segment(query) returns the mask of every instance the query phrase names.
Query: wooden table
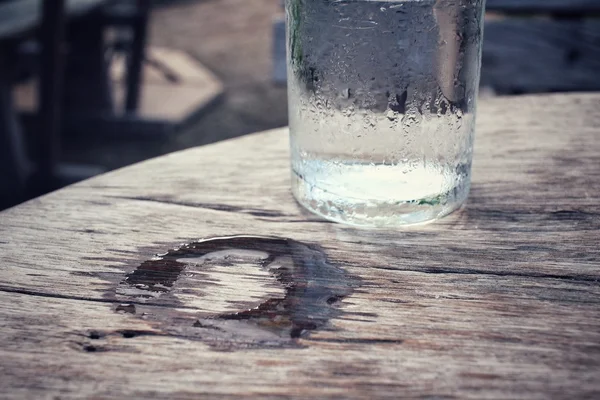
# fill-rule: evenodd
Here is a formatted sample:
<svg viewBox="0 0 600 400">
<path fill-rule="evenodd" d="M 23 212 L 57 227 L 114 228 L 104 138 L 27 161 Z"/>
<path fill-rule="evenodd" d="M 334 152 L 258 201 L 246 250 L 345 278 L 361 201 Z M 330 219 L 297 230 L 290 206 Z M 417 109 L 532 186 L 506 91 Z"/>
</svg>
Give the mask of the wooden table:
<svg viewBox="0 0 600 400">
<path fill-rule="evenodd" d="M 433 225 L 396 231 L 362 230 L 326 222 L 303 211 L 293 200 L 289 188 L 287 131 L 282 129 L 171 154 L 80 183 L 0 213 L 0 393 L 13 398 L 265 398 L 557 398 L 599 398 L 600 387 L 600 93 L 490 99 L 480 105 L 472 193 L 467 208 Z M 199 242 L 171 251 L 182 243 L 237 234 L 267 236 L 272 238 L 234 238 Z"/>
</svg>

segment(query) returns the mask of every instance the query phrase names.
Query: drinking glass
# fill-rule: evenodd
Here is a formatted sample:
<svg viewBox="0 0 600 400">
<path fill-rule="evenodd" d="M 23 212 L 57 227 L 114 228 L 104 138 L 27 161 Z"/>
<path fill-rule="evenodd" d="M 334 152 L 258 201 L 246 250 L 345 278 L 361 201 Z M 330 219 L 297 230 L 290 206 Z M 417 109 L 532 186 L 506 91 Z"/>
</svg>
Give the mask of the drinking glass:
<svg viewBox="0 0 600 400">
<path fill-rule="evenodd" d="M 469 193 L 476 106 L 480 72 L 484 6 L 485 0 L 286 0 L 288 89 L 292 179 L 292 191 L 297 200 L 308 209 L 330 220 L 361 226 L 399 226 L 433 221 L 459 208 L 465 201 Z"/>
</svg>

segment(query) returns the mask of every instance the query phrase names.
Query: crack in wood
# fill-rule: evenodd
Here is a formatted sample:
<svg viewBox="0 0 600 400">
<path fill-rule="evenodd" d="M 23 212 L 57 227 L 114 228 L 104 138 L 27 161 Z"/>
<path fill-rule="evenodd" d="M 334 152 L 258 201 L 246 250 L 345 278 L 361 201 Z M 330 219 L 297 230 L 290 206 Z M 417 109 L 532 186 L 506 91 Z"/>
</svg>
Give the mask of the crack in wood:
<svg viewBox="0 0 600 400">
<path fill-rule="evenodd" d="M 404 340 L 400 339 L 394 339 L 372 338 L 316 338 L 312 337 L 306 340 L 308 341 L 319 342 L 331 343 L 350 344 L 403 344 Z"/>
<path fill-rule="evenodd" d="M 552 279 L 573 282 L 592 283 L 596 283 L 600 281 L 600 277 L 577 275 L 579 276 L 573 276 L 553 274 L 520 273 L 505 271 L 489 271 L 473 269 L 459 269 L 437 268 L 434 267 L 418 269 L 410 269 L 390 267 L 380 266 L 371 266 L 367 268 L 390 271 L 415 273 L 432 274 L 466 275 L 496 276 L 501 277 L 529 278 L 536 279 Z"/>
<path fill-rule="evenodd" d="M 60 299 L 80 301 L 93 302 L 98 303 L 121 304 L 125 302 L 116 299 L 104 298 L 96 298 L 81 296 L 59 294 L 57 293 L 47 293 L 21 288 L 13 288 L 4 286 L 0 286 L 0 292 L 13 293 L 38 297 L 55 298 Z M 137 301 L 129 301 L 128 303 L 136 305 L 143 305 L 149 307 L 169 308 L 173 306 L 167 304 Z M 195 309 L 192 307 L 187 307 L 183 305 L 182 306 L 178 306 L 178 308 L 191 309 Z"/>
<path fill-rule="evenodd" d="M 194 202 L 177 201 L 164 198 L 156 198 L 141 196 L 109 196 L 112 198 L 116 198 L 128 200 L 151 202 L 186 207 L 207 209 L 215 211 L 246 214 L 258 217 L 267 218 L 274 218 L 293 217 L 292 215 L 288 215 L 275 210 L 270 210 L 247 208 L 223 204 L 200 203 Z"/>
</svg>

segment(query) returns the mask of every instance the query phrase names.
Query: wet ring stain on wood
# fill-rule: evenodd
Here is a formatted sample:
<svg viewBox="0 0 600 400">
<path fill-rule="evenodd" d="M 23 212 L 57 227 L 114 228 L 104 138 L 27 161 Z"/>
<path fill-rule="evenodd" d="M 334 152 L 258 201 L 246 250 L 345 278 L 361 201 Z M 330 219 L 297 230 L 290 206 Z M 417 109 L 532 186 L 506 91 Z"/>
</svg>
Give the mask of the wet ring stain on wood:
<svg viewBox="0 0 600 400">
<path fill-rule="evenodd" d="M 291 239 L 251 236 L 233 236 L 212 238 L 184 245 L 144 262 L 126 276 L 113 294 L 124 303 L 117 306 L 115 311 L 132 314 L 151 322 L 164 334 L 192 340 L 201 340 L 217 350 L 232 350 L 248 348 L 301 347 L 297 339 L 308 335 L 311 331 L 327 328 L 329 320 L 342 314 L 339 303 L 361 284 L 359 279 L 350 275 L 343 269 L 330 263 L 325 254 L 318 246 L 305 244 Z M 274 286 L 278 286 L 278 293 L 264 293 L 262 301 L 256 306 L 249 308 L 231 301 L 234 309 L 223 312 L 209 310 L 205 312 L 187 307 L 177 294 L 186 292 L 180 283 L 191 279 L 196 289 L 200 288 L 206 293 L 220 290 L 221 283 L 212 278 L 210 271 L 216 268 L 230 270 L 236 274 L 235 268 L 240 266 L 261 271 L 274 278 Z"/>
</svg>

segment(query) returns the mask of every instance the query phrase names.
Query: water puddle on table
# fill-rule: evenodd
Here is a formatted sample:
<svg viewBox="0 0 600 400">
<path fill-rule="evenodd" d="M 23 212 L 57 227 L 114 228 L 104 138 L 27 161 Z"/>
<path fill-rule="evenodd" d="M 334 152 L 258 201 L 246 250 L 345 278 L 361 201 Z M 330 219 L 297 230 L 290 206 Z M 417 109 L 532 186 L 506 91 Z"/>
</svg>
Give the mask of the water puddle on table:
<svg viewBox="0 0 600 400">
<path fill-rule="evenodd" d="M 343 269 L 331 263 L 319 247 L 284 238 L 249 236 L 233 236 L 208 239 L 183 245 L 142 263 L 125 277 L 113 295 L 121 302 L 114 311 L 133 314 L 156 324 L 156 328 L 167 334 L 205 342 L 215 348 L 225 350 L 262 347 L 288 347 L 299 346 L 296 339 L 309 335 L 311 331 L 327 328 L 330 320 L 342 314 L 339 303 L 359 286 L 359 280 L 351 276 Z"/>
</svg>

